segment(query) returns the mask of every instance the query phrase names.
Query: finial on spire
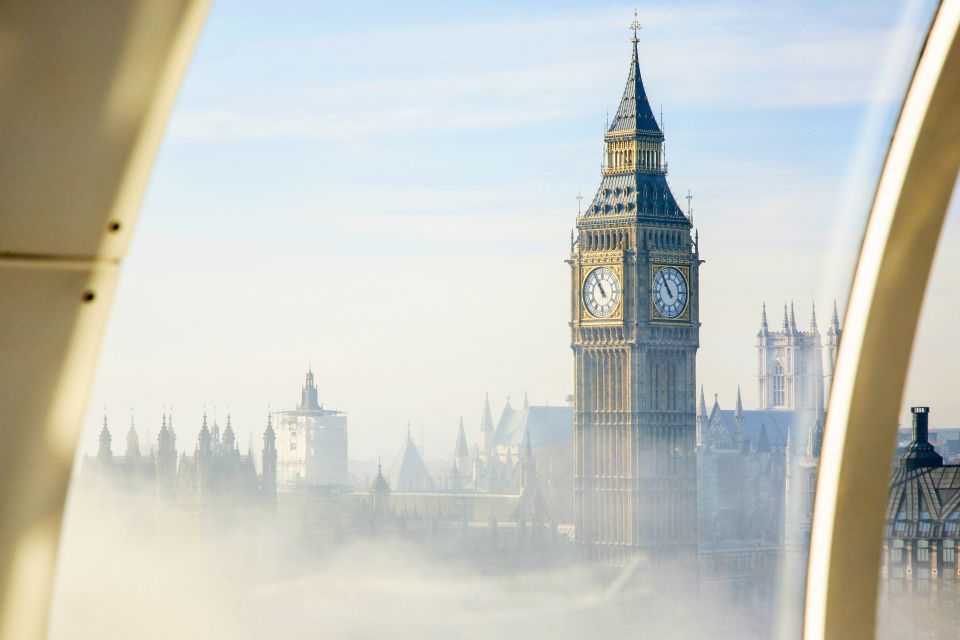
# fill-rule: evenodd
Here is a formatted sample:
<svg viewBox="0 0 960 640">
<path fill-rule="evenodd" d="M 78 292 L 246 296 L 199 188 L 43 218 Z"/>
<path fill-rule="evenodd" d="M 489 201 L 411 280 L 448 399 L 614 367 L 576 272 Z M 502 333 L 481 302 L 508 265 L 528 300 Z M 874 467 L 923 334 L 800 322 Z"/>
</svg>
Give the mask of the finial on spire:
<svg viewBox="0 0 960 640">
<path fill-rule="evenodd" d="M 692 198 L 693 198 L 691 190 L 688 187 L 688 191 L 686 197 L 688 207 L 687 212 L 687 216 L 692 226 L 693 220 Z M 661 114 L 661 127 L 662 125 L 662 112 Z"/>
<path fill-rule="evenodd" d="M 633 19 L 629 27 L 633 30 L 633 38 L 632 36 L 631 41 L 635 46 L 638 42 L 638 31 L 642 29 L 638 19 L 638 13 L 636 7 L 634 10 Z"/>
<path fill-rule="evenodd" d="M 581 192 L 579 190 L 576 198 L 578 202 L 578 217 L 581 213 L 581 209 L 582 201 L 583 197 Z"/>
</svg>

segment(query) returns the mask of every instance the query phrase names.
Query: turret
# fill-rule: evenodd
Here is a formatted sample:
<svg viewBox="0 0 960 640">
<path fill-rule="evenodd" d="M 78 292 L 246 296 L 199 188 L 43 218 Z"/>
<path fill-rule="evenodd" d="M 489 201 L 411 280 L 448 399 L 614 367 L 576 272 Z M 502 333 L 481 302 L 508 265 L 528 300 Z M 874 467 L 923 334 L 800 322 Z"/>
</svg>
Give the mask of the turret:
<svg viewBox="0 0 960 640">
<path fill-rule="evenodd" d="M 222 441 L 222 451 L 224 455 L 239 455 L 239 451 L 237 445 L 235 433 L 232 427 L 230 412 L 227 417 L 226 427 L 223 434 Z"/>
<path fill-rule="evenodd" d="M 706 427 L 708 416 L 705 401 L 703 385 L 701 385 L 700 394 L 698 405 L 696 420 L 697 425 L 696 438 L 696 442 L 698 446 L 702 444 L 703 436 Z"/>
<path fill-rule="evenodd" d="M 461 484 L 471 476 L 470 463 L 470 457 L 462 416 L 459 422 L 459 429 L 454 454 L 454 460 L 457 484 Z M 463 486 L 455 486 L 456 490 Z"/>
<path fill-rule="evenodd" d="M 202 420 L 202 426 L 198 436 L 196 452 L 199 456 L 208 457 L 212 454 L 212 434 L 208 425 L 206 412 L 204 412 Z"/>
<path fill-rule="evenodd" d="M 104 414 L 103 425 L 98 438 L 99 442 L 97 457 L 98 462 L 102 464 L 108 464 L 112 463 L 113 456 L 111 447 L 112 437 L 108 425 L 108 419 Z"/>
<path fill-rule="evenodd" d="M 318 399 L 318 392 L 314 380 L 314 376 L 312 369 L 308 369 L 306 376 L 305 383 L 302 388 L 301 401 L 297 409 L 301 411 L 314 410 L 320 410 L 321 408 Z"/>
<path fill-rule="evenodd" d="M 489 394 L 485 392 L 485 397 L 483 411 L 481 421 L 481 428 L 484 451 L 488 454 L 492 453 L 493 445 L 494 427 L 489 399 Z"/>
<path fill-rule="evenodd" d="M 157 456 L 156 460 L 157 474 L 161 482 L 169 487 L 174 483 L 177 467 L 176 437 L 172 427 L 172 416 L 168 424 L 167 414 L 163 414 L 162 420 L 157 442 Z"/>
<path fill-rule="evenodd" d="M 272 423 L 272 417 L 268 412 L 268 422 L 263 437 L 261 490 L 263 498 L 269 502 L 275 502 L 277 497 L 277 459 L 276 436 Z"/>
<path fill-rule="evenodd" d="M 131 416 L 130 428 L 129 429 L 126 436 L 126 443 L 125 456 L 128 461 L 139 461 L 141 454 L 138 435 L 136 431 L 133 416 Z"/>
<path fill-rule="evenodd" d="M 374 480 L 371 484 L 369 490 L 371 505 L 371 510 L 374 515 L 381 516 L 390 513 L 391 507 L 390 505 L 391 491 L 389 484 L 382 472 L 382 464 L 378 458 L 378 471 Z"/>
</svg>

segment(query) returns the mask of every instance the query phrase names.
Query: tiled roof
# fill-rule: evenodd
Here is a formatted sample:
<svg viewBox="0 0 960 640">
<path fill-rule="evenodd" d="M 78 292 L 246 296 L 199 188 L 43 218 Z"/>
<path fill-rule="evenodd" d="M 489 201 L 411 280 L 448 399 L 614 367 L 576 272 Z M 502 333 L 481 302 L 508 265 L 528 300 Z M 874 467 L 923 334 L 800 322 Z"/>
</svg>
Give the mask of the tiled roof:
<svg viewBox="0 0 960 640">
<path fill-rule="evenodd" d="M 625 89 L 618 109 L 608 129 L 610 133 L 638 130 L 647 133 L 662 136 L 662 132 L 651 109 L 643 84 L 639 68 L 637 46 L 634 42 L 631 64 Z"/>
<path fill-rule="evenodd" d="M 690 223 L 676 201 L 667 183 L 665 174 L 637 172 L 636 173 L 610 175 L 604 176 L 593 200 L 583 214 L 584 220 L 593 217 L 608 216 L 636 218 L 655 220 L 660 223 L 670 222 L 689 227 Z"/>
</svg>

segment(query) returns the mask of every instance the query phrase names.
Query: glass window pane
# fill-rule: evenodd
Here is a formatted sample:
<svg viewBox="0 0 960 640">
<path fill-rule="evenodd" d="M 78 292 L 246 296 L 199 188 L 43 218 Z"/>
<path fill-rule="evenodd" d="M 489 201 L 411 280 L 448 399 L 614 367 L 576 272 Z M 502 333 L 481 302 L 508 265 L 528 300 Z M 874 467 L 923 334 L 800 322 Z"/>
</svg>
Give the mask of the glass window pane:
<svg viewBox="0 0 960 640">
<path fill-rule="evenodd" d="M 51 637 L 262 637 L 279 633 L 312 637 L 636 637 L 797 638 L 823 425 L 852 268 L 877 175 L 934 3 L 745 3 L 720 7 L 681 2 L 631 15 L 593 3 L 492 5 L 479 9 L 439 3 L 347 7 L 225 2 L 215 5 L 175 110 L 122 282 L 74 472 L 51 626 Z M 946 567 L 955 567 L 956 519 L 920 488 L 899 498 L 886 525 L 883 577 L 891 594 L 937 593 Z"/>
</svg>

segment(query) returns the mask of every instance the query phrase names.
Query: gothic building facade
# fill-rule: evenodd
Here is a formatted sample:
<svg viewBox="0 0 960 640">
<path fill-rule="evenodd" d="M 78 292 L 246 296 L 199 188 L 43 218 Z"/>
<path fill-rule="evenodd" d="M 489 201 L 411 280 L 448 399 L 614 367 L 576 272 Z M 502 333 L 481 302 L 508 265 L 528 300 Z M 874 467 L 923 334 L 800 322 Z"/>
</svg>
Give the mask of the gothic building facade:
<svg viewBox="0 0 960 640">
<path fill-rule="evenodd" d="M 574 357 L 574 492 L 576 541 L 589 558 L 618 563 L 640 555 L 657 562 L 697 563 L 696 392 L 696 354 L 699 344 L 699 251 L 690 220 L 679 207 L 667 183 L 663 132 L 651 109 L 640 74 L 635 29 L 627 81 L 621 102 L 604 136 L 605 154 L 601 183 L 590 205 L 577 216 L 576 235 L 571 248 L 571 340 Z"/>
<path fill-rule="evenodd" d="M 165 502 L 204 507 L 227 504 L 275 503 L 277 498 L 275 435 L 269 417 L 261 453 L 261 474 L 257 473 L 253 451 L 248 450 L 245 454 L 240 453 L 230 415 L 222 434 L 215 420 L 211 427 L 205 412 L 193 451 L 178 453 L 172 415 L 163 414 L 156 444 L 145 454 L 141 449 L 138 435 L 132 422 L 127 434 L 124 456 L 114 456 L 112 449 L 112 437 L 106 416 L 100 433 L 97 455 L 85 457 L 82 473 L 82 485 L 112 492 L 123 491 L 132 494 L 144 489 L 155 491 L 155 496 Z"/>
<path fill-rule="evenodd" d="M 702 560 L 706 578 L 723 576 L 725 565 L 742 565 L 742 554 L 748 554 L 760 569 L 773 571 L 782 559 L 798 571 L 803 564 L 808 546 L 826 402 L 841 331 L 836 305 L 824 342 L 812 308 L 809 327 L 805 332 L 798 329 L 793 303 L 785 307 L 782 329 L 771 332 L 764 305 L 756 345 L 759 408 L 745 410 L 738 386 L 734 409 L 722 409 L 716 395 L 712 408 L 708 409 L 701 389 L 697 420 L 699 515 Z"/>
</svg>

